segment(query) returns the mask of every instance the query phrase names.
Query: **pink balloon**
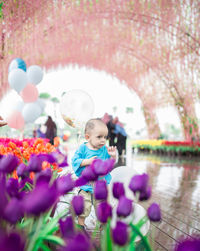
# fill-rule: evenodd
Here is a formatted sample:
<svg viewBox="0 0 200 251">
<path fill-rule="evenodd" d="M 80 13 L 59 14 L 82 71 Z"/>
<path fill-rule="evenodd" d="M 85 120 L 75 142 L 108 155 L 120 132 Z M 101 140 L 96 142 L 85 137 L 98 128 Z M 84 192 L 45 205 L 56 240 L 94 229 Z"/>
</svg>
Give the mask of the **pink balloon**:
<svg viewBox="0 0 200 251">
<path fill-rule="evenodd" d="M 7 125 L 12 128 L 19 129 L 19 130 L 23 128 L 24 126 L 24 119 L 21 113 L 22 112 L 17 111 L 13 111 L 11 115 L 7 118 Z"/>
<path fill-rule="evenodd" d="M 38 91 L 36 86 L 32 84 L 27 84 L 21 92 L 20 95 L 22 97 L 23 101 L 27 103 L 31 102 L 35 102 L 38 98 Z"/>
</svg>

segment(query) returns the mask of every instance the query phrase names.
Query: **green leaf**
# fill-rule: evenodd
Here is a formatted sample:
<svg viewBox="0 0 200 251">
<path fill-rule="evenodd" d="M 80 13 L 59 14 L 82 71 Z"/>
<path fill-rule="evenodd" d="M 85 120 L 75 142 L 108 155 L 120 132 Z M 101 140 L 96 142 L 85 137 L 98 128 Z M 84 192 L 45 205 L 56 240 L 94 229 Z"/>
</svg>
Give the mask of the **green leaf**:
<svg viewBox="0 0 200 251">
<path fill-rule="evenodd" d="M 48 93 L 40 93 L 39 98 L 48 99 L 50 98 L 50 94 Z"/>
<path fill-rule="evenodd" d="M 65 243 L 63 239 L 57 236 L 52 235 L 48 235 L 48 236 L 43 237 L 43 239 L 56 244 L 63 246 L 65 245 Z"/>
<path fill-rule="evenodd" d="M 48 246 L 43 243 L 42 244 L 41 242 L 40 247 L 43 251 L 51 251 L 51 250 Z"/>
</svg>

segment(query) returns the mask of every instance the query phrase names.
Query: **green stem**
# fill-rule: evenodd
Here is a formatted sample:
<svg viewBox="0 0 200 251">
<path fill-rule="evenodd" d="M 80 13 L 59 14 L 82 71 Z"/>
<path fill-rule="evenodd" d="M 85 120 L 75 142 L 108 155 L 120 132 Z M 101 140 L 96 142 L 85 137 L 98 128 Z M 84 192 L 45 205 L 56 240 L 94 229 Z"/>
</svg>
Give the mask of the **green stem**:
<svg viewBox="0 0 200 251">
<path fill-rule="evenodd" d="M 134 232 L 135 232 L 140 236 L 143 243 L 147 251 L 152 251 L 151 246 L 150 248 L 149 242 L 148 242 L 146 237 L 143 236 L 143 235 L 136 226 L 131 223 L 130 224 L 130 225 Z"/>
<path fill-rule="evenodd" d="M 35 243 L 38 237 L 39 233 L 39 231 L 41 227 L 43 220 L 43 216 L 41 215 L 40 214 L 37 224 L 33 237 L 31 239 L 30 243 L 27 248 L 27 251 L 32 251 L 35 245 Z"/>
<path fill-rule="evenodd" d="M 110 235 L 110 219 L 109 219 L 106 226 L 106 243 L 107 249 L 105 250 L 109 251 L 112 251 L 112 243 Z"/>
<path fill-rule="evenodd" d="M 135 224 L 136 227 L 140 229 L 148 220 L 147 216 L 146 215 L 142 217 L 144 218 L 141 218 L 137 224 Z"/>
</svg>

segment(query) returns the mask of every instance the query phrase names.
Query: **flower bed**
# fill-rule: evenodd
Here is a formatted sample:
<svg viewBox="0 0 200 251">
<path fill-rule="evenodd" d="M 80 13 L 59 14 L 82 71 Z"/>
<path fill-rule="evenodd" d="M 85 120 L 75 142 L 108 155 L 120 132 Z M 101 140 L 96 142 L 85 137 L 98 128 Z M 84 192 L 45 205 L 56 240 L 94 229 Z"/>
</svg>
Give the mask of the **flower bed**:
<svg viewBox="0 0 200 251">
<path fill-rule="evenodd" d="M 153 153 L 158 154 L 165 154 L 173 156 L 200 156 L 200 143 L 198 142 L 184 141 L 176 141 L 156 140 L 135 140 L 133 141 L 132 142 L 132 148 L 137 150 L 141 152 Z"/>
<path fill-rule="evenodd" d="M 115 212 L 107 200 L 108 192 L 106 184 L 104 180 L 99 180 L 98 177 L 111 171 L 114 166 L 113 160 L 94 160 L 92 164 L 82 172 L 82 176 L 74 180 L 70 174 L 60 176 L 58 172 L 62 167 L 67 167 L 67 160 L 58 149 L 51 145 L 47 141 L 40 139 L 27 139 L 20 141 L 9 139 L 1 139 L 0 172 L 0 250 L 21 251 L 25 250 L 30 251 L 42 250 L 46 251 L 55 250 L 65 251 L 80 250 L 84 251 L 101 250 L 113 251 L 116 250 L 135 250 L 136 246 L 135 239 L 139 236 L 145 250 L 152 250 L 149 244 L 147 236 L 142 236 L 141 227 L 149 220 L 156 222 L 161 220 L 161 213 L 159 205 L 156 203 L 151 204 L 147 211 L 147 214 L 143 217 L 134 225 L 131 216 L 134 211 L 134 206 L 135 200 L 127 198 L 123 183 L 115 182 L 112 188 L 112 195 L 117 201 L 116 211 Z M 82 214 L 84 207 L 83 197 L 79 195 L 73 195 L 69 209 L 59 212 L 56 216 L 54 213 L 61 196 L 72 193 L 75 188 L 83 185 L 91 181 L 95 182 L 94 189 L 94 195 L 96 199 L 100 201 L 96 210 L 97 220 L 97 229 L 100 224 L 103 229 L 100 238 L 100 243 L 98 247 L 95 241 L 96 229 L 91 236 L 86 232 L 80 229 L 76 222 L 76 216 Z M 148 200 L 151 195 L 151 188 L 148 183 L 149 179 L 148 174 L 134 175 L 129 184 L 129 188 L 139 201 Z M 196 239 L 196 245 L 198 245 L 200 240 Z M 131 219 L 127 223 L 127 216 Z"/>
</svg>

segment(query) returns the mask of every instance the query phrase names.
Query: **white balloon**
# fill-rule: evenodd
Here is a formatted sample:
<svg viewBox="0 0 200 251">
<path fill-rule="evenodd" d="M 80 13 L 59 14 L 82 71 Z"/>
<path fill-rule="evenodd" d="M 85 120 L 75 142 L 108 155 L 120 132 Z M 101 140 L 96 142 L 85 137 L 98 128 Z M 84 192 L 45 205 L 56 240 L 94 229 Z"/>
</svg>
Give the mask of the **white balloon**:
<svg viewBox="0 0 200 251">
<path fill-rule="evenodd" d="M 20 100 L 16 102 L 18 103 L 15 104 L 15 110 L 20 111 L 18 112 L 22 112 L 24 106 L 24 102 Z"/>
<path fill-rule="evenodd" d="M 27 69 L 28 81 L 31 83 L 36 85 L 40 83 L 43 78 L 43 72 L 41 68 L 42 67 L 40 67 L 36 65 L 33 65 L 31 66 Z"/>
<path fill-rule="evenodd" d="M 86 92 L 81 90 L 75 89 L 76 90 L 71 90 L 66 92 L 62 97 L 60 103 L 60 108 L 61 114 L 66 123 L 71 126 L 75 128 L 78 128 L 83 127 L 86 122 L 92 117 L 94 110 L 94 103 L 91 97 Z"/>
<path fill-rule="evenodd" d="M 34 102 L 35 103 L 26 103 L 24 106 L 23 111 L 22 109 L 22 114 L 26 123 L 33 122 L 39 117 L 41 113 L 41 109 L 38 104 Z"/>
<path fill-rule="evenodd" d="M 39 105 L 41 109 L 41 113 L 44 111 L 45 107 L 45 103 L 42 99 L 38 98 L 35 103 Z"/>
<path fill-rule="evenodd" d="M 13 69 L 10 73 L 9 71 L 8 77 L 8 81 L 11 87 L 11 88 L 15 89 L 18 93 L 25 87 L 28 82 L 28 80 L 26 72 L 21 69 L 17 68 L 18 69 Z"/>
</svg>

